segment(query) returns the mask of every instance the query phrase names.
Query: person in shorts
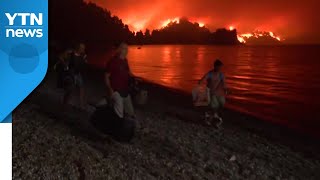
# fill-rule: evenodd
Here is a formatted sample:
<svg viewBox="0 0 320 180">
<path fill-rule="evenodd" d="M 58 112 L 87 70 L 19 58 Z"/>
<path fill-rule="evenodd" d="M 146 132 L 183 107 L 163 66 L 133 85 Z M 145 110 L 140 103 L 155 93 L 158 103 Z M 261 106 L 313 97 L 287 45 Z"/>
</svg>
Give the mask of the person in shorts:
<svg viewBox="0 0 320 180">
<path fill-rule="evenodd" d="M 209 103 L 209 107 L 211 110 L 213 114 L 213 118 L 214 118 L 220 121 L 217 125 L 219 128 L 223 121 L 221 117 L 220 116 L 220 112 L 223 107 L 224 107 L 226 100 L 225 101 L 225 96 L 227 93 L 227 88 L 224 74 L 222 72 L 223 63 L 218 59 L 214 62 L 213 69 L 208 72 L 203 76 L 199 82 L 200 85 L 204 82 L 202 81 L 207 81 L 207 88 L 209 95 L 210 99 Z M 206 116 L 210 115 L 206 112 Z M 211 124 L 210 120 L 207 123 Z"/>
<path fill-rule="evenodd" d="M 83 108 L 85 108 L 85 103 L 86 105 L 85 98 L 85 92 L 83 76 L 85 72 L 85 68 L 87 61 L 85 51 L 85 45 L 81 43 L 77 45 L 71 57 L 70 64 L 70 70 L 72 71 L 74 78 L 74 85 L 79 89 L 80 99 L 80 106 Z"/>
<path fill-rule="evenodd" d="M 66 49 L 68 50 L 64 50 L 59 54 L 57 62 L 54 66 L 54 69 L 57 73 L 57 87 L 60 88 L 64 89 L 63 104 L 64 106 L 70 103 L 72 91 L 73 90 L 74 80 L 73 75 L 70 71 L 69 65 L 70 61 L 70 58 L 72 51 L 71 49 Z"/>
</svg>

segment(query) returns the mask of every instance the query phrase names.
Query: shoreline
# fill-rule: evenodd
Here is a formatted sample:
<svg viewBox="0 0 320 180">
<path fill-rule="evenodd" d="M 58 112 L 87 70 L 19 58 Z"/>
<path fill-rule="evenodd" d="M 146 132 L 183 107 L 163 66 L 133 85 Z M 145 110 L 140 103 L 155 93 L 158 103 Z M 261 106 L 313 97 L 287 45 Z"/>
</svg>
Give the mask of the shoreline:
<svg viewBox="0 0 320 180">
<path fill-rule="evenodd" d="M 249 112 L 238 111 L 236 108 L 225 107 L 226 114 L 230 113 L 234 116 L 246 117 L 246 119 L 251 122 L 245 122 L 247 126 L 259 127 L 259 131 L 261 131 L 268 136 L 279 136 L 289 136 L 287 137 L 293 136 L 302 140 L 310 139 L 310 142 L 316 141 L 320 139 L 320 134 L 316 134 L 309 132 L 305 129 L 299 129 L 295 127 L 290 127 L 290 124 L 280 123 L 277 121 L 259 116 Z M 180 103 L 176 103 L 172 101 L 166 103 L 170 105 L 182 106 L 180 105 L 184 103 L 183 107 L 193 111 L 197 108 L 194 108 L 191 101 L 192 97 L 191 92 L 184 91 L 180 89 L 158 84 L 155 82 L 150 81 L 144 78 L 138 77 L 143 80 L 142 85 L 147 89 L 149 93 L 155 92 L 163 94 L 168 94 L 170 97 L 167 99 L 173 99 L 173 100 L 177 99 Z M 98 79 L 102 77 L 101 72 L 104 69 L 91 65 L 88 69 L 88 74 L 90 73 L 88 80 L 93 79 Z M 277 131 L 278 135 L 273 135 L 275 134 L 269 130 L 273 129 Z"/>
<path fill-rule="evenodd" d="M 263 124 L 258 119 L 230 110 L 226 110 L 221 130 L 206 126 L 201 119 L 201 109 L 193 109 L 190 97 L 187 93 L 180 93 L 179 91 L 148 82 L 144 82 L 144 88 L 149 91 L 148 105 L 142 106 L 135 106 L 137 111 L 139 127 L 133 140 L 130 144 L 123 144 L 115 142 L 104 136 L 90 126 L 88 119 L 90 114 L 74 109 L 65 114 L 61 112 L 61 106 L 60 102 L 61 92 L 54 88 L 54 75 L 48 71 L 45 81 L 14 112 L 13 141 L 13 177 L 29 177 L 56 178 L 61 177 L 97 179 L 97 178 L 146 179 L 204 179 L 315 179 L 319 178 L 320 157 L 318 153 L 320 149 L 320 142 L 288 133 L 279 128 Z M 104 86 L 99 80 L 100 73 L 96 71 L 89 78 L 93 81 L 87 81 L 89 102 L 97 102 L 104 94 Z"/>
<path fill-rule="evenodd" d="M 281 143 L 286 145 L 290 147 L 295 147 L 298 143 L 304 147 L 298 151 L 305 151 L 305 153 L 309 153 L 307 149 L 311 150 L 316 147 L 320 152 L 320 145 L 319 138 L 313 136 L 309 134 L 305 134 L 296 130 L 288 128 L 287 126 L 271 122 L 252 115 L 244 112 L 240 112 L 229 108 L 224 108 L 223 115 L 224 121 L 222 125 L 232 126 L 236 126 L 247 131 L 264 137 L 275 142 Z M 169 107 L 174 107 L 179 106 L 186 111 L 193 112 L 189 114 L 196 114 L 192 117 L 188 117 L 182 113 L 177 113 L 176 115 L 181 117 L 182 120 L 189 122 L 206 126 L 203 120 L 198 121 L 193 119 L 195 117 L 201 117 L 203 113 L 203 108 L 197 108 L 193 107 L 191 98 L 191 94 L 181 90 L 161 85 L 149 81 L 143 80 L 146 86 L 149 93 L 154 92 L 167 95 L 165 99 L 169 99 L 169 102 L 162 102 Z M 154 96 L 150 98 L 156 99 Z M 158 98 L 157 102 L 161 101 Z M 181 107 L 181 103 L 184 104 Z M 178 108 L 176 112 L 179 112 Z"/>
<path fill-rule="evenodd" d="M 320 153 L 320 143 L 319 138 L 308 134 L 302 133 L 293 129 L 288 128 L 287 126 L 271 122 L 254 116 L 247 113 L 233 110 L 234 109 L 224 108 L 223 115 L 224 122 L 223 125 L 228 125 L 228 127 L 237 127 L 241 129 L 258 135 L 268 139 L 277 143 L 283 144 L 307 155 L 309 153 L 314 154 L 314 150 L 318 150 Z M 202 119 L 203 115 L 203 108 L 196 108 L 193 106 L 191 93 L 190 93 L 177 89 L 154 83 L 143 78 L 140 78 L 143 80 L 141 88 L 148 91 L 148 104 L 141 110 L 153 111 L 159 112 L 156 109 L 166 109 L 160 113 L 169 114 L 175 116 L 184 122 L 207 126 Z M 92 66 L 88 68 L 86 76 L 87 89 L 91 95 L 89 102 L 92 104 L 99 101 L 99 98 L 105 96 L 105 87 L 103 83 L 103 69 Z M 46 80 L 52 83 L 53 77 L 51 77 L 54 73 L 47 71 L 50 77 Z"/>
<path fill-rule="evenodd" d="M 256 117 L 256 118 L 276 125 L 285 127 L 304 135 L 320 139 L 320 133 L 318 132 L 319 124 L 316 119 L 320 117 L 312 117 L 317 116 L 315 103 L 309 100 L 309 95 L 300 95 L 296 101 L 294 95 L 298 96 L 299 91 L 304 91 L 298 88 L 295 90 L 286 89 L 286 87 L 281 85 L 272 85 L 271 89 L 275 89 L 281 87 L 282 91 L 281 90 L 277 96 L 277 92 L 273 91 L 268 94 L 268 92 L 264 90 L 258 90 L 258 87 L 254 87 L 254 81 L 249 83 L 253 83 L 252 92 L 248 86 L 246 90 L 238 90 L 238 87 L 234 86 L 234 93 L 227 97 L 226 107 L 234 111 L 237 111 L 247 115 Z M 140 67 L 145 71 L 136 70 L 142 75 L 156 82 L 152 82 L 148 81 L 148 83 L 159 83 L 166 86 L 166 88 L 174 89 L 167 86 L 178 86 L 176 87 L 185 91 L 179 91 L 185 94 L 186 87 L 189 95 L 193 85 L 194 78 L 186 78 L 188 82 L 184 81 L 184 77 L 181 73 L 171 81 L 178 84 L 173 85 L 168 82 L 162 81 L 158 78 L 152 77 L 147 77 L 146 74 L 153 74 L 162 75 L 158 72 L 167 72 L 161 68 L 151 68 L 150 63 L 145 66 L 149 68 Z M 99 68 L 99 63 L 94 63 L 94 69 L 98 69 L 104 66 L 102 64 L 104 58 L 99 58 L 93 55 L 91 60 L 95 60 L 101 64 Z M 299 103 L 306 103 L 300 112 L 299 109 Z M 229 83 L 238 83 L 232 75 L 233 80 Z M 256 86 L 263 86 L 262 79 Z M 139 61 L 137 67 L 133 68 L 138 68 L 143 65 Z M 159 71 L 156 73 L 149 72 L 150 70 Z M 306 101 L 300 100 L 306 97 Z M 269 79 L 264 81 L 273 81 Z M 287 83 L 291 82 L 289 79 Z M 236 92 L 239 91 L 239 94 Z"/>
</svg>

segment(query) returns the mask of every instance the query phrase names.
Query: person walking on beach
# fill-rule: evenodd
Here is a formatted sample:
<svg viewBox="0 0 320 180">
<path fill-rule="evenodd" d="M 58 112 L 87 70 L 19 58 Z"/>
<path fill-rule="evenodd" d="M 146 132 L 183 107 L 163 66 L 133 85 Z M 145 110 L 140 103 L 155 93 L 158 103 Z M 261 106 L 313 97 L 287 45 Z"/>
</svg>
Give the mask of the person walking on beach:
<svg viewBox="0 0 320 180">
<path fill-rule="evenodd" d="M 66 50 L 65 50 L 59 54 L 57 63 L 54 65 L 54 69 L 57 73 L 57 86 L 58 88 L 62 88 L 64 89 L 63 104 L 64 106 L 70 103 L 70 101 L 73 85 L 74 82 L 72 73 L 70 71 L 69 65 L 70 61 L 70 57 L 72 52 L 72 50 L 68 49 Z"/>
<path fill-rule="evenodd" d="M 82 44 L 78 44 L 75 49 L 70 61 L 70 68 L 74 76 L 74 82 L 75 86 L 79 89 L 80 100 L 80 104 L 81 108 L 85 108 L 85 92 L 83 76 L 84 74 L 85 66 L 87 62 L 87 56 L 85 53 L 85 44 L 84 44 L 80 43 Z"/>
<path fill-rule="evenodd" d="M 214 62 L 213 69 L 211 70 L 207 73 L 199 80 L 199 84 L 203 84 L 203 81 L 207 81 L 207 89 L 209 92 L 210 96 L 209 109 L 210 107 L 213 113 L 213 118 L 214 118 L 220 121 L 217 125 L 219 128 L 223 121 L 219 114 L 225 103 L 225 96 L 227 93 L 227 88 L 224 75 L 222 72 L 223 63 L 218 59 Z M 206 123 L 211 124 L 210 120 Z M 206 113 L 207 117 L 208 113 Z"/>
<path fill-rule="evenodd" d="M 127 58 L 128 50 L 128 45 L 125 43 L 121 43 L 117 49 L 116 54 L 108 63 L 105 70 L 105 82 L 108 90 L 108 94 L 112 101 L 114 110 L 120 118 L 128 117 L 131 118 L 135 118 L 135 114 L 130 94 L 129 93 L 129 87 L 130 79 L 134 77 L 129 67 Z"/>
</svg>

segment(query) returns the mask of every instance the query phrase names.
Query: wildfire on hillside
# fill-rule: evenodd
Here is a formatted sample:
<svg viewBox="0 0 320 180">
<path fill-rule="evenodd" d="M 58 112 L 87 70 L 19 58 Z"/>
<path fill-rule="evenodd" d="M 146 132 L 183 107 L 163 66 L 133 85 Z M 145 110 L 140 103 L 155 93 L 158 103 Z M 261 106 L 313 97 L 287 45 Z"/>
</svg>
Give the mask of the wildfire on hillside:
<svg viewBox="0 0 320 180">
<path fill-rule="evenodd" d="M 177 18 L 168 19 L 161 22 L 161 24 L 160 28 L 163 28 L 167 26 L 171 23 L 179 23 L 180 22 L 180 18 L 176 17 Z"/>
<path fill-rule="evenodd" d="M 271 38 L 275 40 L 275 41 L 279 41 L 279 42 L 283 40 L 284 39 L 282 39 L 278 36 L 274 35 L 276 34 L 274 33 L 270 31 L 271 32 L 260 31 L 256 31 L 252 33 L 248 33 L 238 34 L 237 37 L 239 41 L 239 42 L 244 43 L 246 43 L 248 40 L 253 38 L 257 39 L 262 38 Z"/>
<path fill-rule="evenodd" d="M 260 31 L 258 30 L 251 33 L 240 33 L 239 35 L 239 30 L 237 37 L 240 43 L 247 43 L 249 39 L 250 40 L 256 39 L 269 38 L 279 42 L 284 40 L 279 36 L 275 35 L 275 33 L 271 31 Z M 159 27 L 160 29 L 166 27 L 171 23 L 175 23 L 179 24 L 180 22 L 180 18 L 178 17 L 173 17 L 175 18 L 171 18 L 161 21 L 160 20 Z M 131 24 L 134 28 L 134 32 L 137 32 L 145 28 L 146 22 L 147 21 L 136 21 L 134 22 L 128 23 Z M 199 24 L 199 27 L 205 27 L 205 23 L 201 21 L 191 21 Z M 236 29 L 237 28 L 233 26 L 229 26 L 228 30 L 232 31 Z"/>
<path fill-rule="evenodd" d="M 178 17 L 174 17 L 176 18 L 172 18 L 162 21 L 161 20 L 161 24 L 159 28 L 163 28 L 166 27 L 171 23 L 175 23 L 179 24 L 180 22 L 180 18 Z M 204 27 L 205 25 L 206 24 L 200 21 L 193 21 L 195 22 L 191 21 L 194 23 L 198 23 L 199 25 L 199 27 Z"/>
</svg>

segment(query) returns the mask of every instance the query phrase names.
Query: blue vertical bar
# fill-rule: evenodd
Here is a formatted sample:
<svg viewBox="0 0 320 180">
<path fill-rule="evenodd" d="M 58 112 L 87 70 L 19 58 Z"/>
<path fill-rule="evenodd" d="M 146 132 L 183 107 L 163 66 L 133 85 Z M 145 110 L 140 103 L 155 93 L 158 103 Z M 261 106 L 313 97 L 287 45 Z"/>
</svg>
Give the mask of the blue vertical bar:
<svg viewBox="0 0 320 180">
<path fill-rule="evenodd" d="M 11 113 L 1 122 L 0 123 L 12 123 L 12 113 Z"/>
<path fill-rule="evenodd" d="M 10 113 L 37 87 L 43 79 L 46 73 L 48 65 L 48 0 L 0 0 L 0 70 L 0 122 L 13 122 Z M 31 14 L 33 19 L 36 23 L 31 23 Z"/>
</svg>

